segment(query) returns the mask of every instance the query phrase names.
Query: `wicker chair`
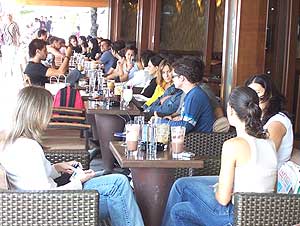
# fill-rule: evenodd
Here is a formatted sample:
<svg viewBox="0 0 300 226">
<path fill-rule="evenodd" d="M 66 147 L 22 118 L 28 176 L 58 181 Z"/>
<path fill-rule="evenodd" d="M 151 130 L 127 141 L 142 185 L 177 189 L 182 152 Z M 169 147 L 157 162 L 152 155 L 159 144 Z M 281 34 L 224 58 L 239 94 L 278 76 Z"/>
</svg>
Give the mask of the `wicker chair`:
<svg viewBox="0 0 300 226">
<path fill-rule="evenodd" d="M 291 226 L 300 224 L 300 195 L 282 194 L 274 194 L 244 193 L 237 193 L 234 195 L 235 217 L 235 226 L 280 226 L 287 225 Z"/>
<path fill-rule="evenodd" d="M 69 108 L 62 107 L 64 108 L 54 108 L 52 118 L 42 142 L 44 149 L 46 158 L 53 163 L 75 160 L 81 162 L 84 169 L 88 169 L 90 161 L 90 156 L 88 152 L 88 141 L 87 136 L 83 134 L 90 130 L 91 126 L 85 123 L 85 112 L 80 109 Z"/>
<path fill-rule="evenodd" d="M 72 191 L 74 190 L 62 191 L 18 191 L 0 190 L 0 225 L 3 226 L 74 226 L 80 226 L 84 225 L 91 226 L 98 226 L 98 195 L 97 191 Z"/>
<path fill-rule="evenodd" d="M 221 154 L 223 143 L 227 140 L 231 138 L 236 136 L 236 132 L 230 132 L 228 133 L 190 133 L 186 135 L 184 143 L 185 149 L 194 153 L 198 156 L 208 156 L 209 158 L 204 161 L 204 168 L 200 169 L 195 169 L 179 168 L 176 170 L 175 177 L 176 178 L 187 176 L 196 176 L 203 175 L 201 176 L 210 175 L 218 175 L 220 170 L 221 160 Z"/>
<path fill-rule="evenodd" d="M 99 198 L 98 192 L 94 190 L 85 191 L 79 190 L 65 190 L 57 191 L 59 190 L 37 191 L 14 191 L 8 190 L 8 184 L 4 168 L 0 164 L 0 225 L 3 226 L 60 226 L 80 226 L 84 225 L 93 226 L 97 226 L 99 218 Z"/>
</svg>

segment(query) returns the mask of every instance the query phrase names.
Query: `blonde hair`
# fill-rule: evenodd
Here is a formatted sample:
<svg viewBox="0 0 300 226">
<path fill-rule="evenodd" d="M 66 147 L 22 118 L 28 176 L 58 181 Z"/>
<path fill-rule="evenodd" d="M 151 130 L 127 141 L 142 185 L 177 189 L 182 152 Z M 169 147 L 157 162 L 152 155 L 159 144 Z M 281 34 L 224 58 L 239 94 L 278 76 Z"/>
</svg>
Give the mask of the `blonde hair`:
<svg viewBox="0 0 300 226">
<path fill-rule="evenodd" d="M 33 86 L 29 86 L 22 89 L 18 94 L 17 103 L 12 116 L 12 122 L 11 127 L 8 132 L 4 140 L 2 148 L 9 144 L 13 143 L 17 138 L 23 137 L 35 140 L 40 143 L 42 134 L 45 129 L 46 129 L 51 117 L 52 113 L 52 108 L 53 98 L 50 92 L 45 89 L 41 87 Z"/>
<path fill-rule="evenodd" d="M 165 66 L 167 66 L 171 69 L 172 69 L 172 65 L 171 64 L 167 59 L 163 59 L 160 63 L 158 67 L 159 67 L 158 70 L 156 79 L 156 83 L 162 87 L 163 88 L 164 88 L 166 84 L 165 80 L 164 80 L 162 75 L 162 71 Z"/>
</svg>

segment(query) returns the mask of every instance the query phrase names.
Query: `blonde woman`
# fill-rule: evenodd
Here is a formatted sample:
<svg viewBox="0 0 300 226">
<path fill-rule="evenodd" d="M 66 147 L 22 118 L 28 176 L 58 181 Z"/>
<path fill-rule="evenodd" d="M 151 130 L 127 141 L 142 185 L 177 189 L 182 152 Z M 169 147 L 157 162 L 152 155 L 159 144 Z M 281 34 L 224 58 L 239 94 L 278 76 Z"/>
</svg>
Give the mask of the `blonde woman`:
<svg viewBox="0 0 300 226">
<path fill-rule="evenodd" d="M 145 112 L 149 112 L 152 114 L 156 111 L 157 115 L 161 117 L 173 114 L 178 108 L 179 107 L 182 93 L 183 93 L 182 90 L 175 88 L 172 77 L 173 75 L 172 71 L 173 69 L 171 65 L 171 60 L 165 59 L 160 63 L 160 75 L 156 78 L 159 78 L 158 81 L 162 84 L 164 84 L 162 89 L 164 89 L 163 93 L 157 100 L 153 102 L 150 106 L 144 105 L 145 109 Z M 162 77 L 163 81 L 159 81 L 162 80 L 158 77 Z"/>
<path fill-rule="evenodd" d="M 99 192 L 100 213 L 100 218 L 105 218 L 110 217 L 113 225 L 118 226 L 125 225 L 129 226 L 144 225 L 139 209 L 136 203 L 129 183 L 126 177 L 122 175 L 111 175 L 96 177 L 93 170 L 84 171 L 84 173 L 68 183 L 58 188 L 53 179 L 59 177 L 61 173 L 73 173 L 75 161 L 58 163 L 52 165 L 45 157 L 43 150 L 40 144 L 42 132 L 46 129 L 51 117 L 52 111 L 52 96 L 50 92 L 40 87 L 29 86 L 22 89 L 19 93 L 15 110 L 13 114 L 13 120 L 12 125 L 1 144 L 0 162 L 7 172 L 9 182 L 11 189 L 18 190 L 43 190 L 56 189 L 93 189 Z"/>
</svg>

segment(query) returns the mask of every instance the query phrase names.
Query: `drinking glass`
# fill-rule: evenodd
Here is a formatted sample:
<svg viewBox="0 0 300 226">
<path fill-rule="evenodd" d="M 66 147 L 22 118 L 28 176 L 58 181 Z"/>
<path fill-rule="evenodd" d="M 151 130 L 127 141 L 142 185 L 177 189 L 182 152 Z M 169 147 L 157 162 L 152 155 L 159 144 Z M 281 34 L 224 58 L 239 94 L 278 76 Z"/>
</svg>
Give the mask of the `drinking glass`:
<svg viewBox="0 0 300 226">
<path fill-rule="evenodd" d="M 172 155 L 174 158 L 178 158 L 181 155 L 178 155 L 184 151 L 184 140 L 186 129 L 185 127 L 181 126 L 175 126 L 171 127 L 171 147 Z"/>
<path fill-rule="evenodd" d="M 126 127 L 126 139 L 127 151 L 129 152 L 133 152 L 137 151 L 138 147 L 138 142 L 140 131 L 140 125 L 138 124 L 131 124 L 131 122 L 127 124 L 126 123 L 125 129 Z"/>
<path fill-rule="evenodd" d="M 130 88 L 124 88 L 123 91 L 123 100 L 125 101 L 125 105 L 127 108 L 129 104 L 133 97 L 133 90 Z"/>
</svg>

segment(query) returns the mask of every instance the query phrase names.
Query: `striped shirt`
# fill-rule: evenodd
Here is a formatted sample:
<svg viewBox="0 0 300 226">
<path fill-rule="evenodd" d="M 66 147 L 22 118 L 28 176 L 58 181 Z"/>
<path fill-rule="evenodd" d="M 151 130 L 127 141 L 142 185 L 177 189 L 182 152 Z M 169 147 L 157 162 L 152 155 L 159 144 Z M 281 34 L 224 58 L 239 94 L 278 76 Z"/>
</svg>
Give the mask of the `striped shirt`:
<svg viewBox="0 0 300 226">
<path fill-rule="evenodd" d="M 7 45 L 11 45 L 18 46 L 19 42 L 19 35 L 20 37 L 19 26 L 14 22 L 13 22 L 9 24 L 5 24 L 3 32 L 4 44 Z"/>
</svg>

